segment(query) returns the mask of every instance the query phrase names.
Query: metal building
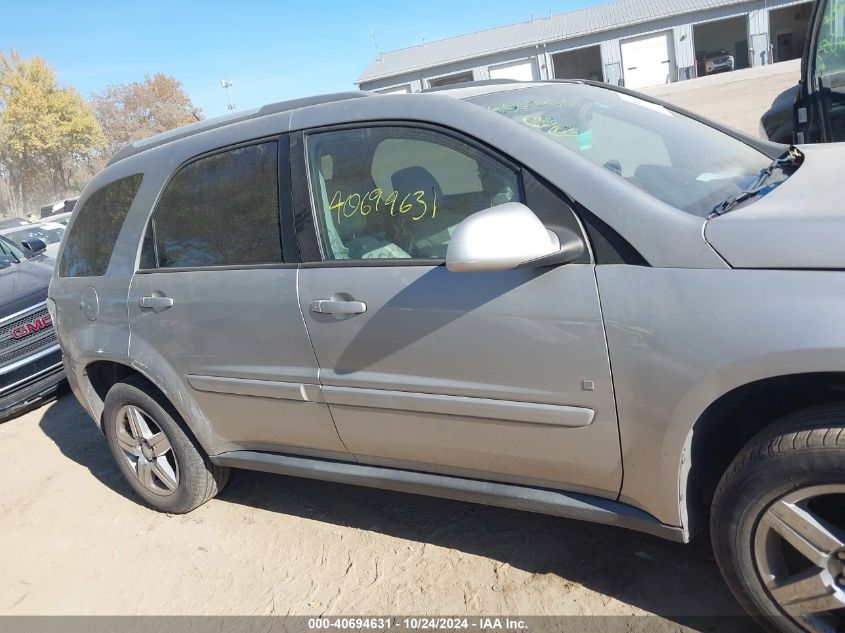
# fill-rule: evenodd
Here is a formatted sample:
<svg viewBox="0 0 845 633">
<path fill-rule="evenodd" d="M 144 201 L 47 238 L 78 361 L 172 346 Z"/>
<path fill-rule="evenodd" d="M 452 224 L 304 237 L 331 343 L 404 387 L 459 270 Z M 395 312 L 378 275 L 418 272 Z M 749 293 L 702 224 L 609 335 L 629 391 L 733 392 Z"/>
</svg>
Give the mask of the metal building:
<svg viewBox="0 0 845 633">
<path fill-rule="evenodd" d="M 812 2 L 804 0 L 627 0 L 612 3 L 421 44 L 377 55 L 356 81 L 361 89 L 383 92 L 409 92 L 470 80 L 509 78 L 524 80 L 575 78 L 599 80 L 635 89 L 658 84 L 678 81 L 713 72 L 784 61 L 801 56 Z"/>
</svg>

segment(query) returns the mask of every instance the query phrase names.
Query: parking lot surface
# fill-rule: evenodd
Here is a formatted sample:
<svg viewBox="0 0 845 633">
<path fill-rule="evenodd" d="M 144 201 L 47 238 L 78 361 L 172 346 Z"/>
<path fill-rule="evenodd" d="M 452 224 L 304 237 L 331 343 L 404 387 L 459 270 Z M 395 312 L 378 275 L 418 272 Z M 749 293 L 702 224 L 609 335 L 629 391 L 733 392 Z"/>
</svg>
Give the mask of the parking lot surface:
<svg viewBox="0 0 845 633">
<path fill-rule="evenodd" d="M 755 136 L 759 135 L 760 116 L 770 107 L 775 97 L 783 91 L 797 84 L 800 78 L 800 59 L 787 62 L 707 76 L 681 82 L 645 88 L 642 92 Z"/>
<path fill-rule="evenodd" d="M 186 614 L 205 615 L 430 614 L 613 615 L 656 614 L 673 627 L 676 616 L 740 614 L 703 542 L 686 546 L 620 529 L 433 498 L 237 470 L 224 494 L 186 516 L 158 514 L 137 504 L 109 454 L 104 439 L 71 394 L 66 396 L 0 426 L 0 481 L 5 482 L 0 507 L 0 561 L 0 611 L 4 614 Z"/>
</svg>

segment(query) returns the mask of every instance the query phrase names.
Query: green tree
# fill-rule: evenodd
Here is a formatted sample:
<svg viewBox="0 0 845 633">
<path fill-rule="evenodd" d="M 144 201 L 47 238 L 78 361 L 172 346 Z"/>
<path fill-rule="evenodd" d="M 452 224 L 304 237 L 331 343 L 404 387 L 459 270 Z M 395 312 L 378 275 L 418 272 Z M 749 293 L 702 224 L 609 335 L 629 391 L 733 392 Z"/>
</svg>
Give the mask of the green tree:
<svg viewBox="0 0 845 633">
<path fill-rule="evenodd" d="M 203 116 L 201 109 L 193 105 L 190 98 L 185 92 L 180 82 L 173 77 L 159 72 L 151 76 L 147 75 L 143 81 L 108 86 L 103 92 L 92 96 L 94 111 L 106 138 L 106 154 L 111 155 L 127 144 L 177 127 L 201 120 Z"/>
<path fill-rule="evenodd" d="M 8 198 L 6 205 L 12 214 L 23 215 L 44 203 L 75 193 L 81 184 L 72 177 L 104 146 L 104 137 L 91 108 L 74 88 L 59 86 L 53 71 L 41 57 L 23 59 L 13 49 L 7 56 L 0 51 L 0 177 L 6 181 L 3 188 Z"/>
</svg>

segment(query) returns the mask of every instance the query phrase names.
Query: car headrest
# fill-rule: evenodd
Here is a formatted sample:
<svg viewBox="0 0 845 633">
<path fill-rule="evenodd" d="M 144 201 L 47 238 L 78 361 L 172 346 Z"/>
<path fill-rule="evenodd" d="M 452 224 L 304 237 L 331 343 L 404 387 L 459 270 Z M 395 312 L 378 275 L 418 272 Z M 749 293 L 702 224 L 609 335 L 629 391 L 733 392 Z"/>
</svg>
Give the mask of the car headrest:
<svg viewBox="0 0 845 633">
<path fill-rule="evenodd" d="M 420 166 L 412 166 L 400 170 L 394 173 L 391 177 L 391 183 L 395 191 L 400 192 L 404 194 L 416 191 L 432 192 L 436 194 L 438 198 L 442 197 L 442 188 L 432 174 L 426 169 Z"/>
</svg>

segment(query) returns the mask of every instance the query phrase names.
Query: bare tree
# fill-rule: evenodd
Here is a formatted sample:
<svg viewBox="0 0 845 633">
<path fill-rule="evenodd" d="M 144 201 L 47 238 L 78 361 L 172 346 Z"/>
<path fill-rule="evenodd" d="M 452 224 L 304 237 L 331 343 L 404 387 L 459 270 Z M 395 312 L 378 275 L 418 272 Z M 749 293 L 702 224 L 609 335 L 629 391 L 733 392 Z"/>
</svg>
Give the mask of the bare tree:
<svg viewBox="0 0 845 633">
<path fill-rule="evenodd" d="M 145 77 L 143 81 L 108 86 L 102 93 L 94 94 L 91 100 L 95 114 L 106 138 L 106 155 L 110 156 L 127 144 L 204 118 L 201 109 L 194 105 L 177 79 L 159 72 Z"/>
</svg>

